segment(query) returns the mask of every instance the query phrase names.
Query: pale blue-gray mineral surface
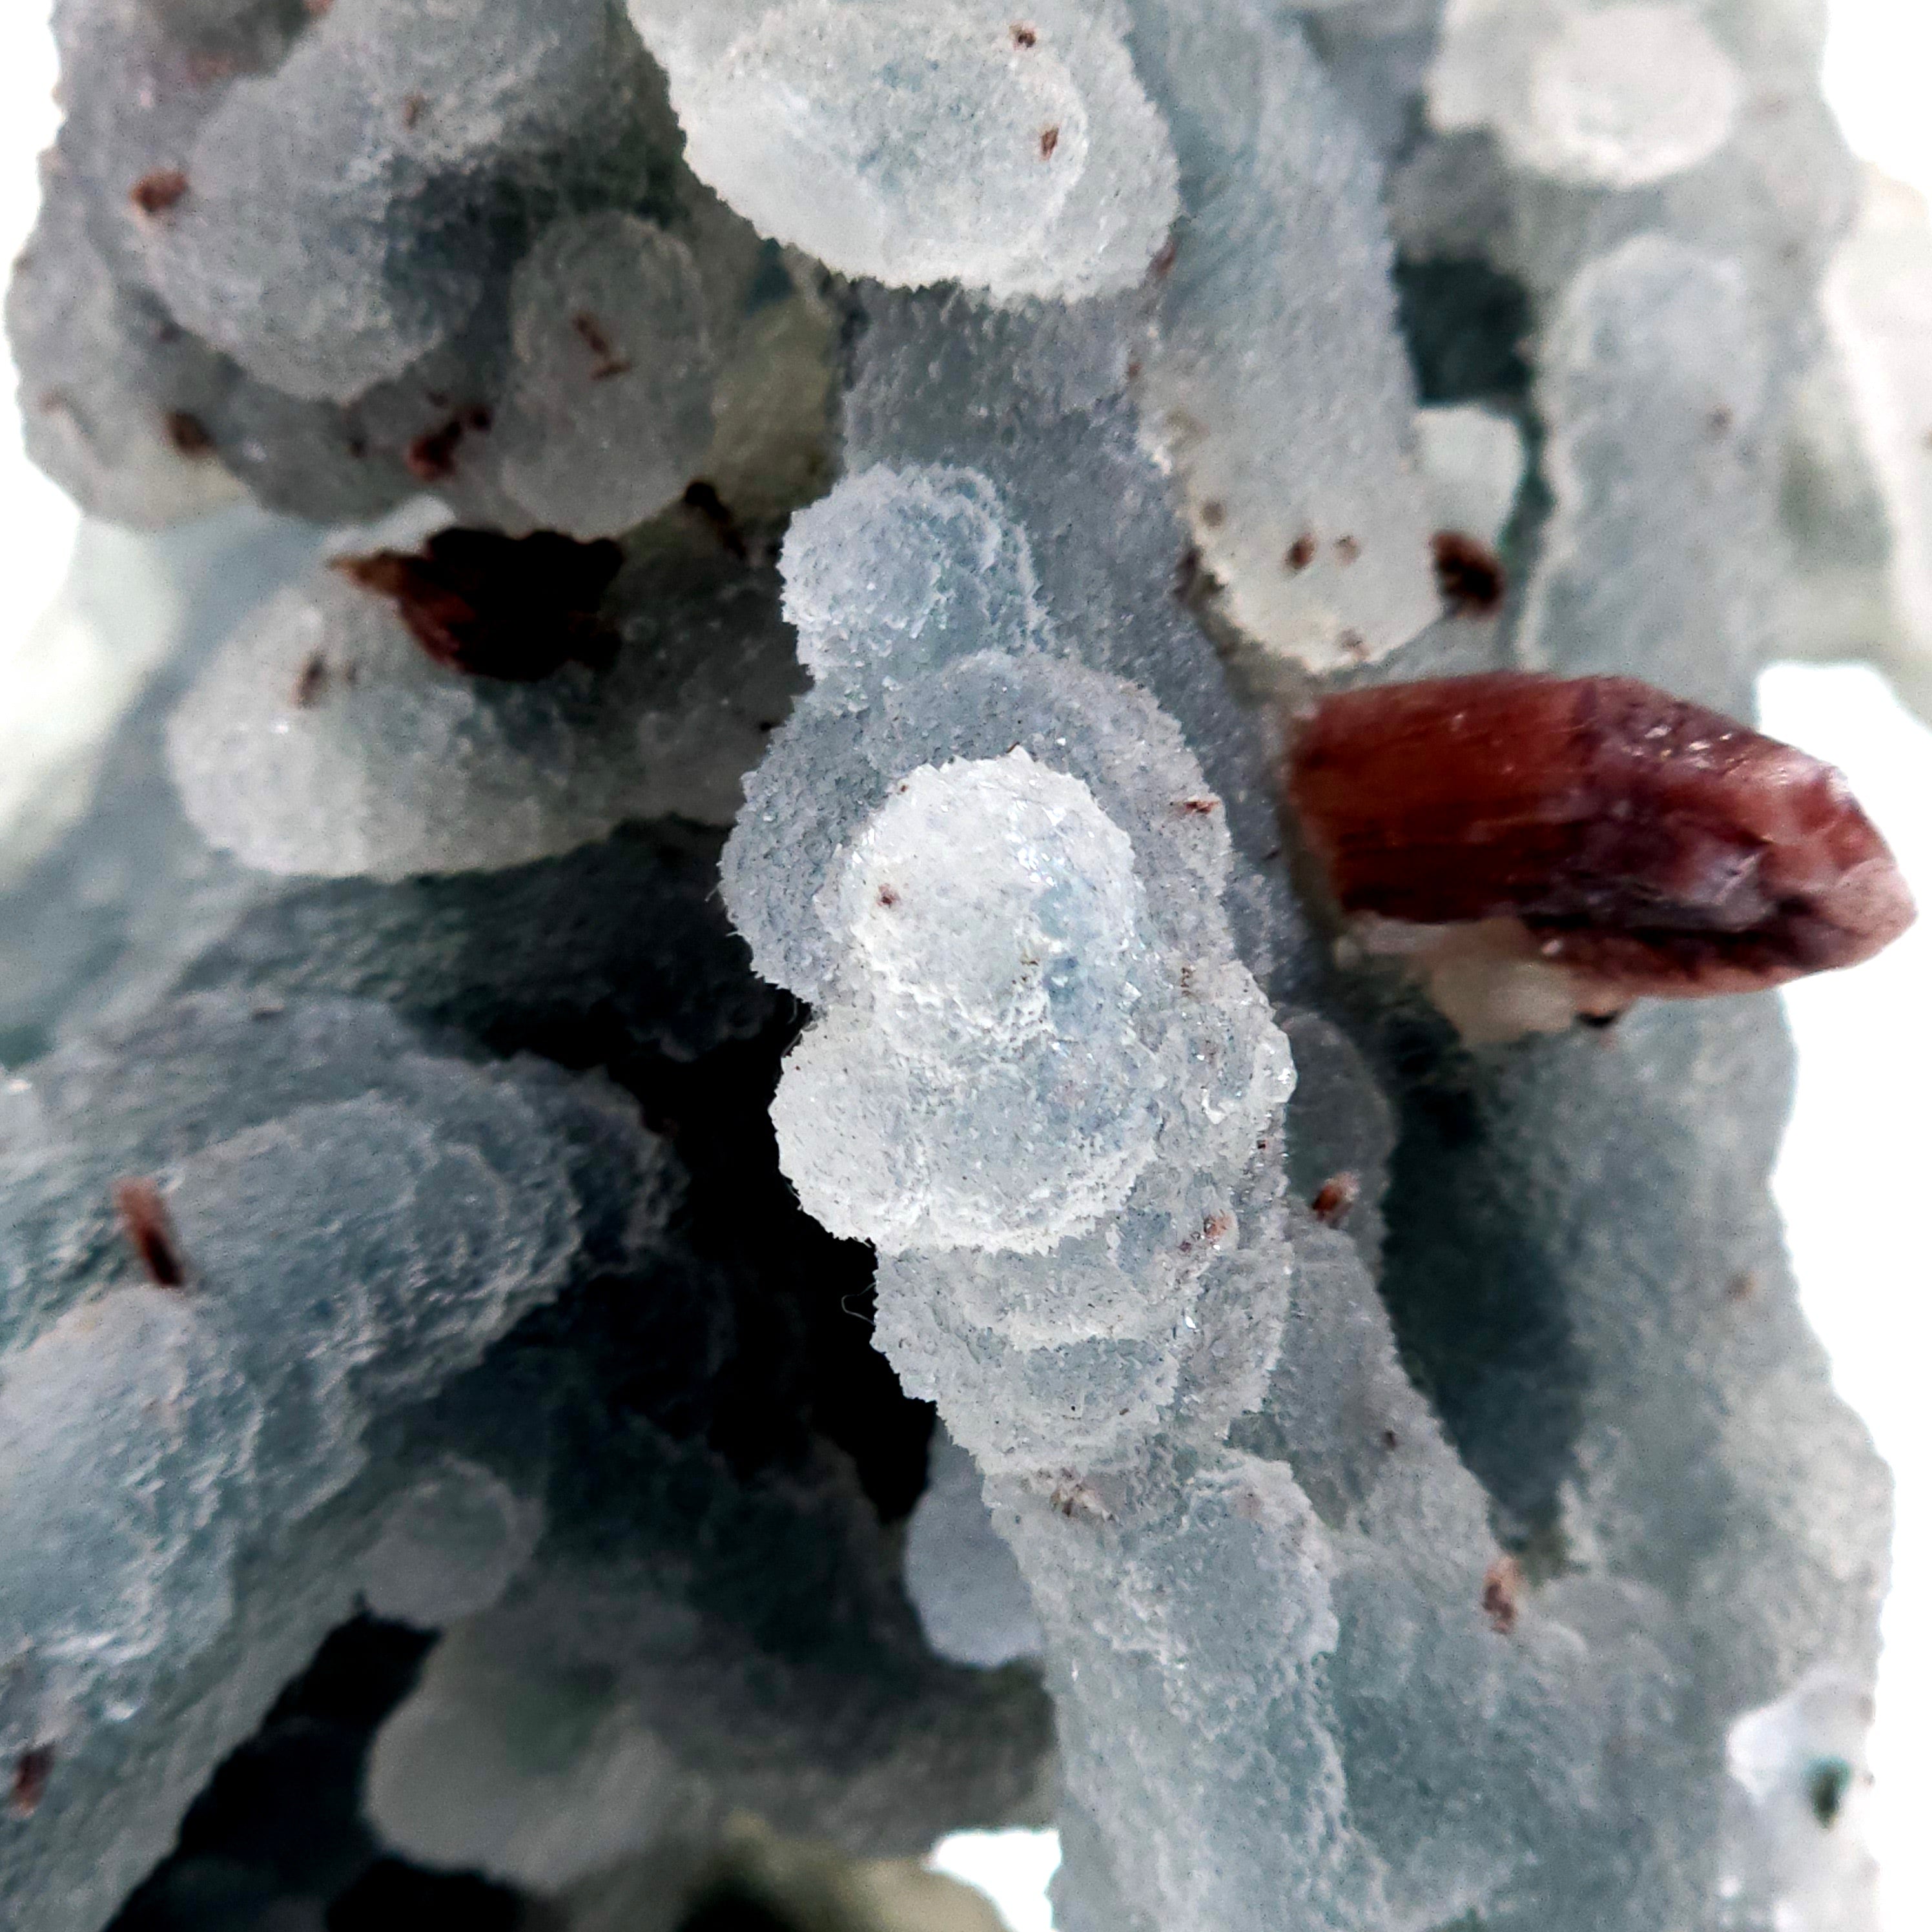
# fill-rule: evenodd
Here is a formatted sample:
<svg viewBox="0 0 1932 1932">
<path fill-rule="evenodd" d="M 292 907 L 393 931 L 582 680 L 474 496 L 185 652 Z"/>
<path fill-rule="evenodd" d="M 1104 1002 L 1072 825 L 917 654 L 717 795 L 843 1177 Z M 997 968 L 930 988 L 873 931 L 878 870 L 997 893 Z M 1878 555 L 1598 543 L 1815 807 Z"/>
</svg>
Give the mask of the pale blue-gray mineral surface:
<svg viewBox="0 0 1932 1932">
<path fill-rule="evenodd" d="M 1519 920 L 1362 922 L 1284 794 L 1298 724 L 1340 694 L 1476 673 L 1631 679 L 1747 723 L 1767 662 L 1862 655 L 1932 706 L 1932 241 L 1922 203 L 1855 165 L 1820 94 L 1823 0 L 54 0 L 64 116 L 6 308 L 31 454 L 86 513 L 69 584 L 39 636 L 62 698 L 0 793 L 0 1925 L 19 1932 L 994 1932 L 986 1900 L 922 1863 L 953 1832 L 1057 1828 L 1059 1932 L 1874 1932 L 1876 1876 L 1860 1832 L 1890 1481 L 1800 1314 L 1768 1186 L 1792 1076 L 1774 990 L 1573 1007 Z M 1454 881 L 1459 830 L 1418 862 Z"/>
</svg>

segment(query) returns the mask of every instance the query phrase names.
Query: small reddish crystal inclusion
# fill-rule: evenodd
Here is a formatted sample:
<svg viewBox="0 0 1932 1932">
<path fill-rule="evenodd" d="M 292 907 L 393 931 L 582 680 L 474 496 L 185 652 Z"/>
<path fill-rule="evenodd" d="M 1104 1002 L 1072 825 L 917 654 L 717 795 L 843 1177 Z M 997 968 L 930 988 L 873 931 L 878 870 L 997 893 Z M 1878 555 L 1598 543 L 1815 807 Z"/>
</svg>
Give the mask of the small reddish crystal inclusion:
<svg viewBox="0 0 1932 1932">
<path fill-rule="evenodd" d="M 16 1760 L 9 1790 L 7 1808 L 12 1815 L 20 1819 L 33 1816 L 43 1800 L 55 1764 L 56 1754 L 52 1745 L 40 1745 L 26 1750 Z"/>
<path fill-rule="evenodd" d="M 111 1193 L 124 1234 L 153 1285 L 178 1290 L 185 1285 L 186 1274 L 166 1203 L 154 1180 L 144 1177 L 129 1177 L 115 1181 Z"/>
<path fill-rule="evenodd" d="M 1360 1196 L 1360 1180 L 1354 1172 L 1342 1172 L 1330 1178 L 1319 1189 L 1309 1205 L 1315 1218 L 1330 1227 L 1339 1227 L 1346 1221 Z"/>
<path fill-rule="evenodd" d="M 1293 721 L 1286 785 L 1304 834 L 1342 910 L 1414 928 L 1509 921 L 1527 942 L 1517 951 L 1570 974 L 1582 1010 L 1609 1011 L 1637 996 L 1690 997 L 1753 990 L 1870 958 L 1911 924 L 1914 908 L 1892 855 L 1834 769 L 1725 717 L 1629 679 L 1494 673 L 1330 695 Z"/>
</svg>

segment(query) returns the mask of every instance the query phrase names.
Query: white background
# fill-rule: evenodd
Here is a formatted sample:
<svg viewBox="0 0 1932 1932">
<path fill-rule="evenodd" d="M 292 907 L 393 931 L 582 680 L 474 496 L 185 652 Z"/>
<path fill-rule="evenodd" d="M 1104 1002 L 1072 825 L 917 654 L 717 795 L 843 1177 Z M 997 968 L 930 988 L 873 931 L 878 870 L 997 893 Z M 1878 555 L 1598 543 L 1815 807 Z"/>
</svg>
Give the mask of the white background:
<svg viewBox="0 0 1932 1932">
<path fill-rule="evenodd" d="M 1776 1181 L 1808 1311 L 1832 1353 L 1839 1387 L 1864 1416 L 1898 1477 L 1898 1533 L 1865 1822 L 1881 1862 L 1886 1932 L 1920 1932 L 1932 1915 L 1932 1394 L 1924 1190 L 1932 1190 L 1927 1110 L 1932 1100 L 1932 916 L 1870 966 L 1805 982 L 1788 995 L 1802 1058 L 1798 1104 Z M 1876 675 L 1858 668 L 1775 669 L 1764 681 L 1765 728 L 1840 765 L 1892 842 L 1922 906 L 1932 909 L 1932 734 L 1903 713 Z M 1926 192 L 1932 184 L 1932 0 L 1832 0 L 1826 86 L 1855 148 Z M 6 571 L 0 620 L 0 738 L 31 710 L 34 692 L 56 687 L 28 646 L 33 618 L 59 584 L 76 523 L 67 500 L 24 461 L 10 398 L 0 423 L 0 531 Z M 0 21 L 0 244 L 9 259 L 31 227 L 37 193 L 32 158 L 52 134 L 54 63 L 40 8 L 17 0 Z M 1044 1932 L 1049 1923 L 1042 1893 L 1056 1856 L 1052 1833 L 966 1834 L 943 1845 L 934 1862 L 981 1885 L 998 1899 L 1014 1932 Z"/>
</svg>

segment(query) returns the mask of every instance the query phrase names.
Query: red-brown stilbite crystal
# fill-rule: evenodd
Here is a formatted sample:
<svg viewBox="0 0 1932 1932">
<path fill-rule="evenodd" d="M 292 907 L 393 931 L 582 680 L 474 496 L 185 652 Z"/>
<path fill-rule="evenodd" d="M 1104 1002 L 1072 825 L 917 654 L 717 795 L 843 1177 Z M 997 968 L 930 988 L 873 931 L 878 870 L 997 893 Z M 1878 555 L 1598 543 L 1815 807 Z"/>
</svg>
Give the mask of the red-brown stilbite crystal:
<svg viewBox="0 0 1932 1932">
<path fill-rule="evenodd" d="M 1571 1012 L 1613 1013 L 1636 997 L 1693 997 L 1755 990 L 1870 958 L 1910 925 L 1915 909 L 1892 855 L 1835 769 L 1721 715 L 1628 679 L 1495 673 L 1334 694 L 1293 720 L 1285 781 L 1290 802 L 1339 905 L 1370 950 L 1411 954 L 1435 982 L 1448 962 L 1461 982 L 1533 968 L 1559 974 Z"/>
</svg>

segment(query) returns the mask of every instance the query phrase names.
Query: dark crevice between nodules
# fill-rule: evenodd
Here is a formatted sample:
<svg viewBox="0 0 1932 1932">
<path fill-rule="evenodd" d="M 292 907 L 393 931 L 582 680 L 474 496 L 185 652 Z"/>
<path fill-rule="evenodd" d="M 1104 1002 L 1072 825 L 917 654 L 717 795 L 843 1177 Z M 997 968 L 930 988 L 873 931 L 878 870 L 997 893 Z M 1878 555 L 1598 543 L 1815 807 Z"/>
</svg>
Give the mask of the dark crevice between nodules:
<svg viewBox="0 0 1932 1932">
<path fill-rule="evenodd" d="M 804 1213 L 781 1170 L 769 1111 L 782 1058 L 806 1020 L 804 1009 L 785 998 L 755 1037 L 728 1042 L 692 1061 L 641 1047 L 608 1054 L 603 1070 L 639 1099 L 646 1124 L 670 1141 L 688 1178 L 673 1230 L 711 1286 L 704 1295 L 662 1294 L 650 1319 L 640 1320 L 634 1284 L 603 1282 L 531 1316 L 505 1346 L 566 1347 L 580 1354 L 612 1412 L 632 1414 L 676 1440 L 702 1439 L 744 1482 L 807 1464 L 816 1436 L 843 1450 L 883 1522 L 907 1516 L 924 1488 L 933 1408 L 904 1395 L 889 1364 L 872 1346 L 873 1257 L 866 1245 L 834 1238 Z M 716 1328 L 674 1336 L 664 1324 L 680 1310 L 718 1318 Z M 569 1042 L 552 1036 L 545 1050 L 568 1065 L 581 1057 Z"/>
<path fill-rule="evenodd" d="M 515 1894 L 473 1876 L 412 1871 L 385 1857 L 359 1817 L 360 1770 L 375 1730 L 412 1688 L 432 1634 L 364 1616 L 334 1632 L 306 1670 L 284 1690 L 256 1733 L 224 1761 L 184 1817 L 175 1850 L 128 1898 L 108 1932 L 218 1932 L 251 1924 L 274 1901 L 296 1897 L 326 1904 L 328 1932 L 418 1932 L 427 1924 L 462 1924 L 467 1932 L 514 1932 L 522 1911 Z"/>
<path fill-rule="evenodd" d="M 603 598 L 623 563 L 622 546 L 608 538 L 586 543 L 547 530 L 516 539 L 488 531 L 458 528 L 436 532 L 415 554 L 386 550 L 336 558 L 332 567 L 364 588 L 391 600 L 418 644 L 439 665 L 472 676 L 518 682 L 540 681 L 572 662 L 602 670 L 615 661 L 618 633 L 600 613 Z"/>
<path fill-rule="evenodd" d="M 568 1463 L 573 1509 L 585 1522 L 630 1522 L 646 1484 L 668 1483 L 667 1507 L 681 1493 L 656 1443 L 688 1444 L 728 1466 L 751 1497 L 822 1468 L 824 1444 L 842 1453 L 883 1525 L 904 1519 L 923 1490 L 932 1409 L 906 1396 L 871 1340 L 872 1256 L 864 1245 L 836 1240 L 805 1215 L 780 1172 L 768 1110 L 783 1055 L 806 1019 L 804 1009 L 757 981 L 716 903 L 710 836 L 638 829 L 580 853 L 481 879 L 326 883 L 310 888 L 319 922 L 272 908 L 207 968 L 212 981 L 232 984 L 238 958 L 260 958 L 249 984 L 266 995 L 339 990 L 343 962 L 315 942 L 332 932 L 356 956 L 390 916 L 431 935 L 380 989 L 398 1010 L 472 1032 L 497 1052 L 536 1052 L 568 1067 L 601 1070 L 635 1096 L 647 1124 L 670 1141 L 687 1178 L 668 1256 L 649 1278 L 595 1280 L 530 1316 L 433 1406 L 432 1436 L 446 1445 L 472 1413 L 487 1432 L 464 1445 L 489 1461 L 515 1452 L 502 1426 L 506 1413 L 544 1418 L 537 1432 L 581 1430 L 599 1453 Z M 521 1894 L 471 1875 L 430 1873 L 385 1852 L 360 1819 L 362 1767 L 380 1723 L 410 1690 L 434 1634 L 364 1617 L 337 1631 L 190 1808 L 176 1848 L 128 1901 L 110 1932 L 225 1932 L 275 1900 L 306 1896 L 325 1906 L 328 1932 L 414 1932 L 448 1924 L 472 1932 L 544 1932 L 548 1919 Z M 689 1058 L 658 1043 L 658 1016 L 680 1015 L 694 980 L 712 1011 L 738 1015 L 737 1036 Z M 781 1924 L 727 1885 L 694 1902 L 693 1925 Z M 667 1536 L 702 1534 L 710 1505 L 698 1495 L 694 1523 L 667 1520 Z M 837 1622 L 836 1552 L 827 1551 L 826 1616 Z M 506 1399 L 526 1380 L 528 1403 Z M 655 920 L 616 910 L 656 907 Z"/>
<path fill-rule="evenodd" d="M 1378 1288 L 1395 1331 L 1398 1356 L 1409 1379 L 1431 1402 L 1457 1453 L 1490 1497 L 1494 1532 L 1534 1577 L 1561 1568 L 1562 1486 L 1576 1474 L 1574 1447 L 1581 1429 L 1588 1372 L 1547 1239 L 1524 1214 L 1517 1173 L 1496 1129 L 1510 1107 L 1492 1064 L 1466 1048 L 1450 1026 L 1412 991 L 1405 998 L 1367 983 L 1334 989 L 1344 1017 L 1396 1111 L 1398 1132 L 1382 1207 L 1387 1222 Z"/>
<path fill-rule="evenodd" d="M 767 1904 L 736 1886 L 727 1883 L 699 1900 L 682 1919 L 678 1932 L 800 1932 L 794 1922 L 775 1912 Z"/>
<path fill-rule="evenodd" d="M 1420 398 L 1425 404 L 1512 400 L 1527 394 L 1532 372 L 1522 351 L 1534 326 L 1529 296 L 1521 284 L 1473 258 L 1398 260 L 1394 273 L 1399 325 L 1408 348 Z"/>
</svg>

